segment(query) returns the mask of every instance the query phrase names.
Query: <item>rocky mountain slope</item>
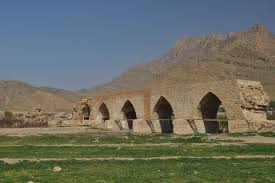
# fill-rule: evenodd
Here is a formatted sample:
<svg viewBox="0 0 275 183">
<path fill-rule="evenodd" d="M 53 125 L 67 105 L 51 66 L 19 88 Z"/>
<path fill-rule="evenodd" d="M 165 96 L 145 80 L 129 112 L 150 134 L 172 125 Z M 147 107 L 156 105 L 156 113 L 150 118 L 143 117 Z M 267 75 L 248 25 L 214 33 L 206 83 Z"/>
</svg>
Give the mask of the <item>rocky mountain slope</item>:
<svg viewBox="0 0 275 183">
<path fill-rule="evenodd" d="M 80 100 L 80 95 L 74 92 L 58 89 L 42 87 L 34 87 L 28 84 L 24 83 L 20 81 L 0 81 L 0 110 L 7 111 L 7 110 L 14 111 L 31 111 L 35 107 L 40 106 L 47 111 L 51 112 L 56 111 L 71 111 L 72 107 L 76 102 Z"/>
<path fill-rule="evenodd" d="M 97 86 L 89 90 L 83 90 L 76 92 L 52 88 L 40 87 L 35 87 L 19 81 L 0 81 L 0 110 L 23 111 L 30 111 L 34 107 L 40 106 L 47 111 L 70 111 L 73 105 L 83 97 L 91 95 L 95 93 L 112 91 L 117 90 L 134 89 L 147 88 L 174 83 L 178 83 L 183 84 L 218 80 L 235 79 L 244 79 L 261 81 L 266 92 L 275 100 L 275 36 L 262 25 L 255 25 L 243 32 L 230 33 L 225 35 L 215 34 L 208 36 L 198 38 L 190 37 L 185 37 L 178 41 L 173 48 L 160 58 L 147 63 L 133 67 L 108 83 Z"/>
<path fill-rule="evenodd" d="M 266 91 L 275 100 L 275 36 L 263 26 L 258 24 L 253 26 L 246 31 L 242 32 L 230 33 L 225 35 L 215 34 L 208 36 L 198 38 L 190 37 L 185 37 L 177 42 L 171 50 L 160 58 L 143 65 L 136 66 L 128 70 L 110 82 L 93 88 L 89 92 L 91 94 L 103 91 L 109 91 L 113 90 L 152 87 L 156 85 L 170 83 L 191 83 L 217 80 L 236 79 L 244 79 L 261 81 Z"/>
</svg>

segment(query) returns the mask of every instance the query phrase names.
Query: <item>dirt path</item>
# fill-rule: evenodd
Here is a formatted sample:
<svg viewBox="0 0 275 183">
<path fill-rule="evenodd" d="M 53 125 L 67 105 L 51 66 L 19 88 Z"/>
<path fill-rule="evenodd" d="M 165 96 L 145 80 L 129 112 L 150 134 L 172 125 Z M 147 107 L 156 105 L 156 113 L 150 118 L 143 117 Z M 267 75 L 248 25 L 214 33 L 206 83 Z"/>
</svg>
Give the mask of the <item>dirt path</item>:
<svg viewBox="0 0 275 183">
<path fill-rule="evenodd" d="M 25 136 L 30 135 L 49 134 L 70 134 L 77 133 L 86 132 L 87 128 L 83 127 L 73 127 L 75 128 L 69 127 L 54 127 L 52 128 L 0 128 L 0 135 L 15 136 Z"/>
<path fill-rule="evenodd" d="M 103 135 L 103 136 L 114 135 L 120 135 L 126 132 L 117 132 L 109 131 L 98 129 L 94 129 L 89 127 L 81 126 L 75 126 L 73 127 L 61 127 L 41 128 L 0 128 L 0 135 L 13 136 L 24 136 L 37 135 L 48 134 L 52 135 L 56 134 L 82 134 L 98 136 Z"/>
<path fill-rule="evenodd" d="M 258 135 L 250 137 L 248 136 L 244 137 L 240 137 L 240 139 L 247 143 L 259 143 L 263 144 L 261 143 L 270 144 L 275 144 L 275 137 L 266 137 Z"/>
<path fill-rule="evenodd" d="M 3 135 L 12 136 L 25 136 L 36 135 L 49 134 L 53 135 L 62 134 L 77 134 L 95 136 L 120 136 L 126 134 L 125 132 L 121 132 L 105 131 L 98 129 L 93 129 L 89 127 L 81 126 L 77 126 L 73 127 L 62 127 L 40 128 L 0 128 L 0 136 L 5 136 Z M 236 141 L 240 141 L 246 143 L 260 143 L 271 144 L 275 144 L 275 137 L 266 137 L 258 135 L 252 136 L 242 136 L 236 137 L 225 135 L 210 135 L 206 137 L 205 138 L 223 141 L 229 140 Z"/>
<path fill-rule="evenodd" d="M 9 145 L 0 145 L 0 147 L 20 147 L 25 146 L 42 147 L 144 147 L 157 146 L 161 146 L 176 147 L 180 146 L 183 144 L 175 143 L 167 143 L 153 144 L 147 143 L 149 144 L 51 144 L 40 144 L 42 145 L 36 144 L 22 144 L 16 145 L 11 144 Z"/>
<path fill-rule="evenodd" d="M 131 157 L 117 157 L 99 158 L 101 157 L 95 158 L 0 158 L 0 161 L 2 161 L 5 163 L 10 164 L 14 164 L 23 161 L 37 162 L 46 161 L 65 161 L 69 160 L 86 161 L 108 161 L 112 160 L 121 161 L 127 161 L 142 160 L 146 161 L 151 160 L 164 160 L 183 159 L 271 159 L 275 158 L 275 155 L 241 155 L 239 156 L 211 156 L 207 157 L 191 156 L 176 156 L 156 157 L 146 157 L 148 158 L 139 157 L 135 158 Z"/>
<path fill-rule="evenodd" d="M 269 144 L 275 144 L 275 137 L 266 137 L 258 135 L 252 136 L 244 136 L 234 137 L 226 135 L 212 135 L 207 137 L 207 138 L 217 140 L 222 140 L 220 141 L 226 140 L 239 141 L 245 143 L 252 143 Z"/>
</svg>

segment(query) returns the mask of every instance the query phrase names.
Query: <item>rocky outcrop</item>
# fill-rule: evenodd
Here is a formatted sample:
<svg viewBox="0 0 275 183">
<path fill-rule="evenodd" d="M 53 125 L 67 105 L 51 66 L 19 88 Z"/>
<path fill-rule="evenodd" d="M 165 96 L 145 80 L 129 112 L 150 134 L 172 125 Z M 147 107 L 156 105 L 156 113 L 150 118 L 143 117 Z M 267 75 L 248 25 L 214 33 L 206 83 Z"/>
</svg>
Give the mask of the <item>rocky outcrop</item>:
<svg viewBox="0 0 275 183">
<path fill-rule="evenodd" d="M 274 83 L 275 73 L 275 36 L 262 25 L 256 24 L 246 31 L 230 33 L 222 35 L 216 34 L 200 37 L 185 37 L 177 42 L 176 45 L 165 54 L 159 58 L 148 63 L 131 68 L 113 80 L 111 82 L 94 88 L 91 93 L 111 91 L 125 89 L 129 89 L 148 88 L 156 86 L 162 82 L 172 83 L 179 82 L 182 84 L 197 83 L 203 83 L 209 81 L 225 80 L 238 79 L 260 81 L 271 98 L 275 100 L 275 87 Z"/>
</svg>

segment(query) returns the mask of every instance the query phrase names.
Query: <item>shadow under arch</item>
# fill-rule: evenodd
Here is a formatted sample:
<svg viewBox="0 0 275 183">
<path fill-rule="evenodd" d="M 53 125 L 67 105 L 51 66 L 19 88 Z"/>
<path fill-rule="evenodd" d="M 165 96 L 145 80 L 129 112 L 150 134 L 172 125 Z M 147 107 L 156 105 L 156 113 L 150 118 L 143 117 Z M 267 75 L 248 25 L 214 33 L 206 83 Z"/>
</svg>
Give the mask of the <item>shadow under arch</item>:
<svg viewBox="0 0 275 183">
<path fill-rule="evenodd" d="M 173 110 L 171 105 L 168 101 L 167 99 L 162 96 L 158 99 L 158 100 L 154 108 L 154 112 L 156 112 L 158 116 L 160 124 L 162 134 L 163 133 L 172 133 L 174 132 L 173 127 L 173 121 L 174 115 Z"/>
<path fill-rule="evenodd" d="M 128 100 L 127 100 L 123 106 L 121 112 L 122 112 L 124 117 L 127 121 L 129 130 L 133 130 L 133 122 L 136 118 L 137 120 L 137 117 L 135 109 L 132 103 Z"/>
<path fill-rule="evenodd" d="M 82 110 L 83 115 L 83 119 L 85 120 L 89 120 L 90 119 L 91 109 L 89 105 L 87 104 L 86 103 Z"/>
<path fill-rule="evenodd" d="M 219 133 L 228 132 L 228 122 L 226 112 L 221 100 L 214 94 L 212 92 L 208 92 L 202 99 L 199 104 L 198 108 L 202 116 L 202 120 L 203 119 L 206 132 L 207 133 Z"/>
<path fill-rule="evenodd" d="M 110 116 L 109 111 L 106 104 L 104 103 L 102 103 L 99 108 L 97 115 L 97 119 L 102 121 L 103 122 L 110 119 Z"/>
</svg>

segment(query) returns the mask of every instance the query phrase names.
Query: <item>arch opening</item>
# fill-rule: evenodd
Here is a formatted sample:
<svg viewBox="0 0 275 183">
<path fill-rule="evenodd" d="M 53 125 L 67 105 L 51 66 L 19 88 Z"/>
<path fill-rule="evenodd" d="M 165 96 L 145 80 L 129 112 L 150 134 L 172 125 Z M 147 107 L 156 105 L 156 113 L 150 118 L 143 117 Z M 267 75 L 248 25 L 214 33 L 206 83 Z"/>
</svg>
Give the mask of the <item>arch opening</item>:
<svg viewBox="0 0 275 183">
<path fill-rule="evenodd" d="M 127 120 L 128 128 L 129 130 L 133 130 L 133 122 L 136 118 L 137 120 L 136 112 L 133 105 L 132 104 L 129 100 L 127 100 L 122 109 L 122 111 L 124 118 L 125 119 Z"/>
<path fill-rule="evenodd" d="M 82 110 L 83 118 L 85 120 L 89 120 L 90 119 L 90 115 L 91 111 L 90 106 L 87 104 L 86 103 Z"/>
<path fill-rule="evenodd" d="M 228 120 L 224 106 L 222 103 L 222 102 L 217 96 L 210 92 L 201 100 L 201 101 L 199 105 L 199 110 L 201 114 L 204 124 L 206 132 L 207 133 L 227 133 L 228 131 Z"/>
<path fill-rule="evenodd" d="M 158 101 L 154 108 L 154 112 L 156 112 L 158 116 L 160 124 L 162 134 L 163 133 L 172 133 L 174 132 L 173 127 L 173 121 L 174 115 L 172 107 L 168 101 L 163 97 L 161 96 Z"/>
<path fill-rule="evenodd" d="M 102 103 L 99 108 L 97 116 L 97 119 L 103 121 L 101 122 L 105 122 L 105 121 L 110 119 L 109 111 L 105 103 Z"/>
<path fill-rule="evenodd" d="M 266 110 L 267 120 L 275 120 L 275 101 L 271 101 L 269 104 L 269 105 Z"/>
</svg>

